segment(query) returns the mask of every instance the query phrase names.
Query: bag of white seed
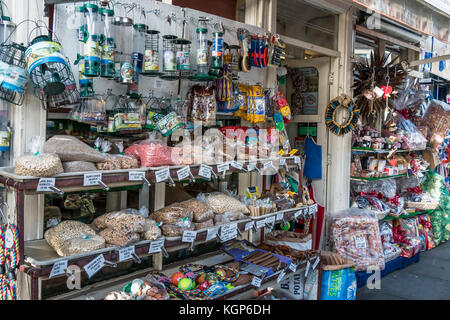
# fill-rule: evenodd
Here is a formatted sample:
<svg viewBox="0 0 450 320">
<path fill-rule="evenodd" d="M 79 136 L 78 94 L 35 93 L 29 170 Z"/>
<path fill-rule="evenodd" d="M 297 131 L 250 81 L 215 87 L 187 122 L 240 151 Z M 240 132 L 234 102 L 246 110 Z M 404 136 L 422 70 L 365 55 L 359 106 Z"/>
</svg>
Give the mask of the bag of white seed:
<svg viewBox="0 0 450 320">
<path fill-rule="evenodd" d="M 60 158 L 55 154 L 42 153 L 43 145 L 45 141 L 44 137 L 35 136 L 30 139 L 27 145 L 27 154 L 19 157 L 16 159 L 14 173 L 23 176 L 46 177 L 50 177 L 64 172 L 64 170 Z"/>
</svg>

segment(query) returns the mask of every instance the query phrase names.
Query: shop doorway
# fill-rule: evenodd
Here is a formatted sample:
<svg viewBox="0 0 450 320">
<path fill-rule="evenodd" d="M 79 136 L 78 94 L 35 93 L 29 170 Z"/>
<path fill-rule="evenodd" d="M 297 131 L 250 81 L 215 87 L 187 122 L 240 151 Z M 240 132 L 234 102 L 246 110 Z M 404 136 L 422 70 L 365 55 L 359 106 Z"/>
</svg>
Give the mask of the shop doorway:
<svg viewBox="0 0 450 320">
<path fill-rule="evenodd" d="M 324 116 L 326 107 L 330 99 L 329 95 L 330 91 L 329 79 L 330 61 L 330 57 L 322 57 L 313 59 L 301 60 L 289 60 L 287 65 L 289 72 L 286 81 L 286 96 L 294 115 L 287 127 L 291 145 L 302 153 L 304 149 L 304 140 L 309 135 L 316 143 L 322 147 L 322 179 L 313 181 L 314 192 L 319 204 L 325 208 L 326 200 L 327 153 L 328 133 L 325 125 Z"/>
<path fill-rule="evenodd" d="M 304 153 L 304 147 L 306 136 L 312 138 L 322 149 L 322 159 L 321 164 L 322 178 L 318 179 L 312 180 L 312 186 L 314 197 L 319 206 L 325 208 L 318 211 L 316 245 L 320 246 L 319 242 L 327 200 L 327 167 L 328 133 L 325 124 L 324 116 L 327 105 L 330 100 L 330 57 L 321 57 L 317 58 L 303 60 L 297 59 L 288 60 L 287 67 L 289 71 L 286 80 L 285 93 L 293 114 L 292 119 L 287 125 L 287 129 L 290 141 L 292 147 L 298 149 L 300 153 Z"/>
</svg>

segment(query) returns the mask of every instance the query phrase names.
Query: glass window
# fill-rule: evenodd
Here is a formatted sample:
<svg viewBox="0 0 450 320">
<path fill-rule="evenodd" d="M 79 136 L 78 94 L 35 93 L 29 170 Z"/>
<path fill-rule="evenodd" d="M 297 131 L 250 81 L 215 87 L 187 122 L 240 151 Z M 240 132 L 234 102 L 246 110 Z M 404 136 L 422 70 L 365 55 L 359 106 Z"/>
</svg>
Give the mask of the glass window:
<svg viewBox="0 0 450 320">
<path fill-rule="evenodd" d="M 308 67 L 306 68 L 289 68 L 287 80 L 287 94 L 291 109 L 293 115 L 318 115 L 318 104 L 319 74 L 317 69 L 313 67 Z"/>
<path fill-rule="evenodd" d="M 333 50 L 337 50 L 338 15 L 326 9 L 311 4 L 311 0 L 277 0 L 277 33 L 323 47 L 328 48 Z"/>
</svg>

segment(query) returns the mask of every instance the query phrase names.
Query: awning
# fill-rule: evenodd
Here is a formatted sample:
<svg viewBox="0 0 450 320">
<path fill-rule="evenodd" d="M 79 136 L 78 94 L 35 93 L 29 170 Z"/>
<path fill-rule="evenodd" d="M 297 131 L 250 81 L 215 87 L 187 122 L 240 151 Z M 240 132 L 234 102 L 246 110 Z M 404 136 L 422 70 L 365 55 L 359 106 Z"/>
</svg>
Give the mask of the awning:
<svg viewBox="0 0 450 320">
<path fill-rule="evenodd" d="M 415 0 L 358 0 L 351 0 L 353 3 L 371 10 L 397 22 L 403 24 L 417 32 L 432 36 L 445 43 L 450 44 L 450 16 L 443 11 L 440 11 L 434 7 L 421 1 Z M 434 0 L 434 4 L 440 0 Z"/>
</svg>

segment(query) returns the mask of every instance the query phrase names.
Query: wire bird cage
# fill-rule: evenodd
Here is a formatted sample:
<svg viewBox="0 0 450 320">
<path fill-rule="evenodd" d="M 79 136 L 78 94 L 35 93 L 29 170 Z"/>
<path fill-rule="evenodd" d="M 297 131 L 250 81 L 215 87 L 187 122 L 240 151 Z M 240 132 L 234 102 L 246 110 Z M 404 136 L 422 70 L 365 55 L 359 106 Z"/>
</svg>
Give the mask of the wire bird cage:
<svg viewBox="0 0 450 320">
<path fill-rule="evenodd" d="M 163 38 L 163 74 L 159 76 L 162 79 L 172 81 L 180 79 L 179 73 L 177 69 L 176 54 L 176 45 L 173 41 L 179 37 L 172 35 L 165 35 L 161 38 Z"/>
<path fill-rule="evenodd" d="M 141 74 L 144 76 L 154 77 L 163 74 L 159 70 L 159 42 L 160 44 L 159 36 L 160 32 L 156 30 L 148 30 L 146 35 L 145 44 L 145 48 L 143 66 L 143 70 Z"/>
<path fill-rule="evenodd" d="M 26 85 L 28 81 L 28 77 L 25 69 L 26 65 L 25 54 L 26 49 L 23 45 L 13 42 L 13 35 L 17 28 L 15 24 L 11 22 L 10 17 L 4 16 L 2 7 L 0 2 L 1 19 L 0 20 L 0 74 L 0 99 L 18 105 L 22 105 L 24 98 L 24 94 L 26 90 Z"/>
<path fill-rule="evenodd" d="M 0 89 L 0 99 L 7 101 L 16 105 L 23 105 L 24 95 L 26 90 L 26 86 L 28 79 L 25 67 L 26 67 L 25 52 L 26 48 L 22 45 L 15 43 L 8 44 L 2 43 L 0 46 L 0 76 L 1 80 Z"/>
<path fill-rule="evenodd" d="M 33 94 L 50 107 L 56 107 L 64 105 L 77 103 L 79 99 L 79 94 L 76 87 L 76 83 L 68 60 L 64 55 L 60 43 L 51 40 L 49 36 L 45 35 L 39 35 L 33 39 L 26 51 L 27 67 L 28 73 L 33 85 Z"/>
</svg>

